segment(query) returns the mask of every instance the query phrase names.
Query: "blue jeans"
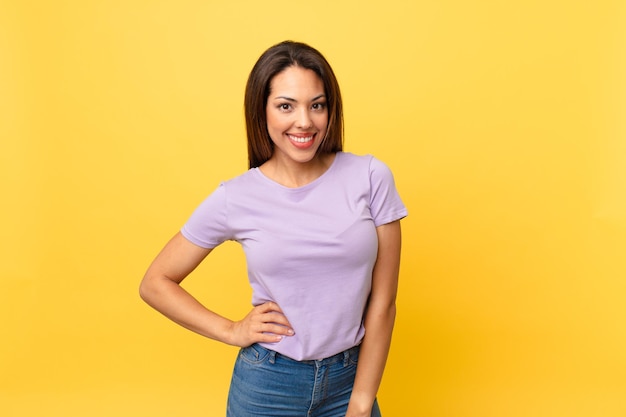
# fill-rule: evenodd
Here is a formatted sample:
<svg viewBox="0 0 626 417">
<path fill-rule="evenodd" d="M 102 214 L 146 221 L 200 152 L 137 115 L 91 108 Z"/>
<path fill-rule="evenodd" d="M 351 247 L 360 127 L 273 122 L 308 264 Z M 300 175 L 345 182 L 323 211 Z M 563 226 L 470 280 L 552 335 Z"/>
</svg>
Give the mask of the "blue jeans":
<svg viewBox="0 0 626 417">
<path fill-rule="evenodd" d="M 235 364 L 228 398 L 227 417 L 344 417 L 346 412 L 355 377 L 359 351 L 358 346 L 328 358 L 320 360 L 297 361 L 256 344 L 241 349 Z M 371 417 L 382 417 L 375 401 L 372 411 Z"/>
</svg>

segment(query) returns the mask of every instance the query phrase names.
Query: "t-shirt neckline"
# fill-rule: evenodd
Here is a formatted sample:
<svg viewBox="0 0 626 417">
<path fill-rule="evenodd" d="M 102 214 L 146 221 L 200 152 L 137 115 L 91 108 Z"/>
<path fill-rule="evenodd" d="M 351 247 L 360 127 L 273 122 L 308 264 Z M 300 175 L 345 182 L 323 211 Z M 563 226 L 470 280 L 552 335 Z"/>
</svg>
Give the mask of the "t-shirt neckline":
<svg viewBox="0 0 626 417">
<path fill-rule="evenodd" d="M 337 161 L 342 153 L 341 151 L 335 153 L 335 156 L 329 167 L 318 177 L 309 183 L 300 187 L 288 187 L 281 184 L 270 178 L 263 173 L 259 168 L 260 167 L 255 167 L 254 170 L 258 176 L 267 182 L 280 189 L 284 190 L 288 192 L 296 192 L 303 191 L 315 186 L 323 180 L 334 168 L 337 163 Z"/>
</svg>

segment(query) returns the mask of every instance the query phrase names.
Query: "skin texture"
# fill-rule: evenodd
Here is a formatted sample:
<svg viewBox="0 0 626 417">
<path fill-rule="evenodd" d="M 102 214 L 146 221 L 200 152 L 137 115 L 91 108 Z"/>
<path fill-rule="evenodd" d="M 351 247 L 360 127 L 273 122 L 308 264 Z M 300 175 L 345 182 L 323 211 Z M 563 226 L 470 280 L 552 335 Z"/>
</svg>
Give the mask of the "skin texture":
<svg viewBox="0 0 626 417">
<path fill-rule="evenodd" d="M 270 302 L 254 307 L 244 318 L 238 321 L 229 320 L 207 309 L 179 285 L 200 263 L 211 251 L 195 245 L 182 236 L 179 232 L 168 242 L 149 267 L 140 285 L 140 295 L 148 304 L 175 322 L 186 328 L 209 338 L 240 347 L 245 347 L 258 342 L 277 342 L 281 337 L 293 335 L 291 326 L 278 305 Z M 270 331 L 273 335 L 265 334 Z"/>
<path fill-rule="evenodd" d="M 377 258 L 372 277 L 372 289 L 364 323 L 366 331 L 361 347 L 355 382 L 346 417 L 369 417 L 382 377 L 390 346 L 396 311 L 395 301 L 397 292 L 401 245 L 401 230 L 399 220 L 391 223 L 377 227 L 379 246 Z"/>
<path fill-rule="evenodd" d="M 277 182 L 288 187 L 297 187 L 305 185 L 320 176 L 331 165 L 334 155 L 319 155 L 317 151 L 326 132 L 328 121 L 328 114 L 323 82 L 313 71 L 293 66 L 274 76 L 270 84 L 270 90 L 266 110 L 268 129 L 274 148 L 273 156 L 259 168 L 265 175 Z M 297 138 L 313 138 L 309 142 L 299 143 L 293 140 Z"/>
<path fill-rule="evenodd" d="M 148 304 L 181 326 L 212 339 L 235 346 L 244 347 L 260 342 L 274 342 L 294 334 L 290 324 L 277 303 L 269 302 L 255 307 L 242 319 L 233 321 L 206 308 L 179 285 L 203 260 L 212 251 L 192 244 L 178 232 L 165 246 L 149 267 L 140 285 L 140 295 Z M 298 187 L 308 184 L 323 174 L 333 161 L 335 154 L 317 154 L 318 149 L 326 131 L 328 120 L 323 84 L 314 72 L 293 65 L 275 76 L 272 81 L 266 109 L 269 133 L 274 145 L 274 155 L 259 168 L 269 178 L 287 187 Z M 395 304 L 397 290 L 401 240 L 400 223 L 397 221 L 377 227 L 379 249 L 373 273 L 372 291 L 365 317 L 366 334 L 362 343 L 356 378 L 346 417 L 369 417 L 383 373 L 388 354 L 396 311 Z"/>
</svg>

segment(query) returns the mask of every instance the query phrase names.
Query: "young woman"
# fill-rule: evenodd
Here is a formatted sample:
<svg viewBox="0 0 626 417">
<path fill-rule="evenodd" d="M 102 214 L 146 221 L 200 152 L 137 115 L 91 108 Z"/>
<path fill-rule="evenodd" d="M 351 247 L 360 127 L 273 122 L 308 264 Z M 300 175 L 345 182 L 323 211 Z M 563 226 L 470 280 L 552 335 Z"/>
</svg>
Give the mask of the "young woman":
<svg viewBox="0 0 626 417">
<path fill-rule="evenodd" d="M 241 348 L 232 377 L 227 408 L 227 417 L 273 416 L 366 417 L 380 416 L 376 398 L 389 349 L 394 321 L 401 241 L 399 220 L 408 214 L 395 188 L 393 177 L 386 165 L 371 156 L 358 156 L 343 152 L 342 103 L 338 84 L 330 65 L 318 51 L 305 44 L 287 41 L 271 47 L 259 58 L 249 77 L 244 98 L 250 171 L 222 184 L 201 204 L 151 264 L 141 284 L 140 294 L 147 303 L 180 325 L 206 337 Z M 204 307 L 178 284 L 220 243 L 233 239 L 243 246 L 248 266 L 248 277 L 253 290 L 252 309 L 243 319 L 232 321 Z"/>
</svg>

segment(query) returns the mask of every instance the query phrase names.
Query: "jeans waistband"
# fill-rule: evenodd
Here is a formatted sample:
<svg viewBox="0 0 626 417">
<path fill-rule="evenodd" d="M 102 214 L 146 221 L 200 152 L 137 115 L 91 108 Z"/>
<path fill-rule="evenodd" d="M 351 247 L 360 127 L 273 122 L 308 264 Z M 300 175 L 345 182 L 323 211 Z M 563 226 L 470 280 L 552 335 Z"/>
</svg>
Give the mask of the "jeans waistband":
<svg viewBox="0 0 626 417">
<path fill-rule="evenodd" d="M 274 363 L 277 357 L 296 364 L 321 365 L 329 365 L 334 363 L 343 361 L 345 365 L 351 359 L 356 362 L 360 348 L 360 345 L 355 346 L 344 351 L 323 359 L 315 360 L 304 360 L 300 361 L 290 358 L 290 357 L 270 349 L 264 347 L 258 344 L 254 344 L 255 349 L 259 349 L 264 350 L 270 353 L 270 362 Z"/>
</svg>

